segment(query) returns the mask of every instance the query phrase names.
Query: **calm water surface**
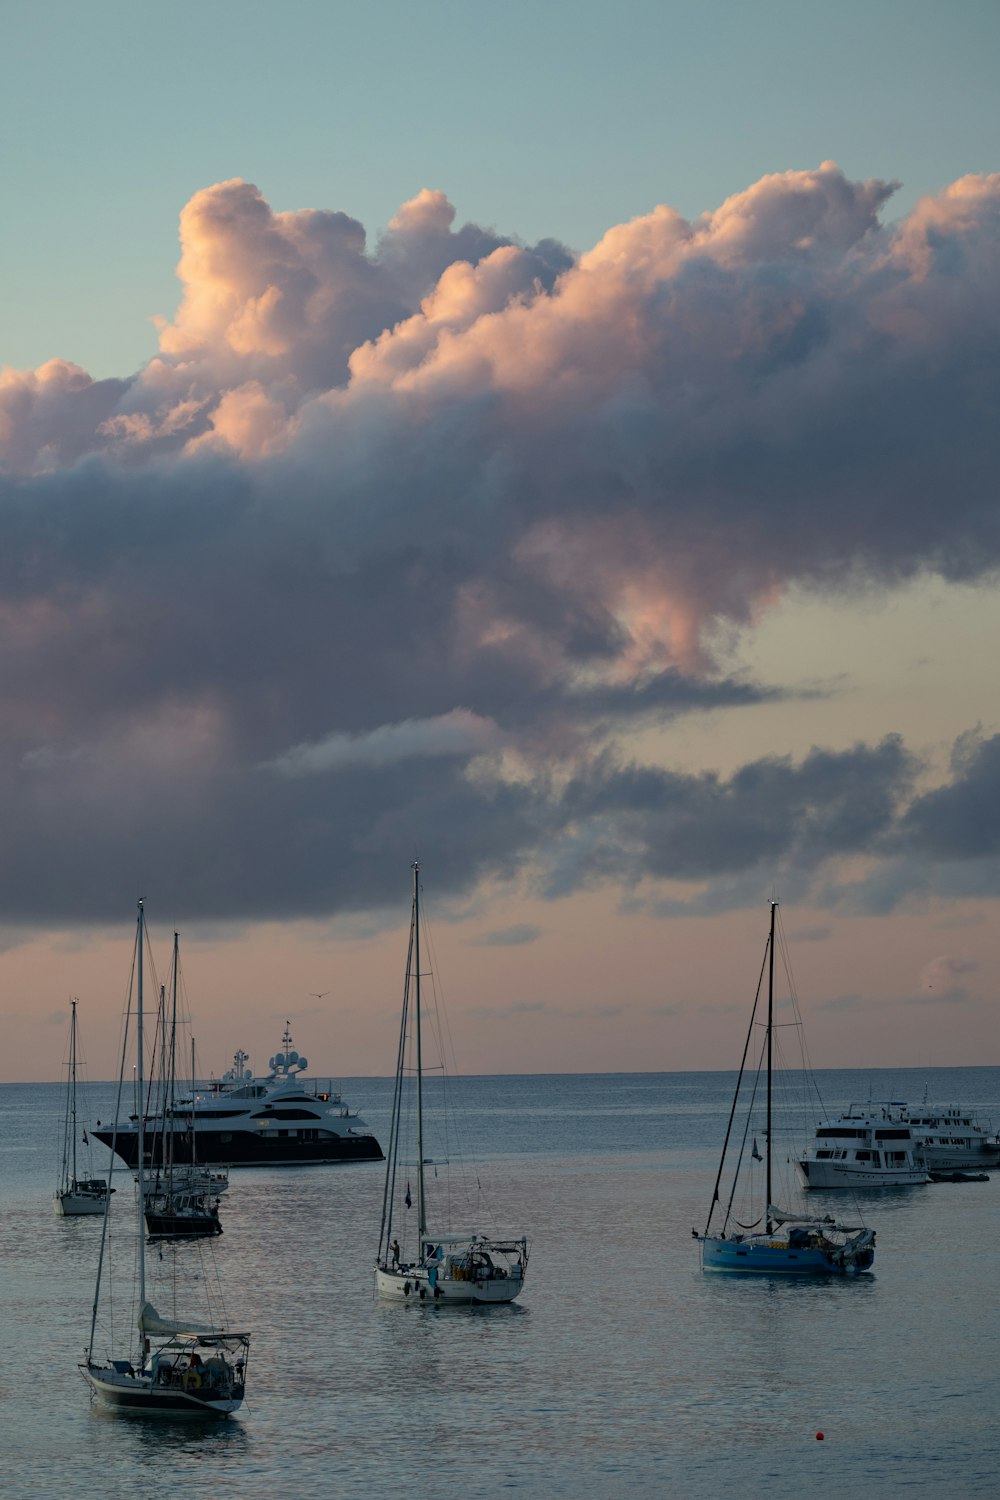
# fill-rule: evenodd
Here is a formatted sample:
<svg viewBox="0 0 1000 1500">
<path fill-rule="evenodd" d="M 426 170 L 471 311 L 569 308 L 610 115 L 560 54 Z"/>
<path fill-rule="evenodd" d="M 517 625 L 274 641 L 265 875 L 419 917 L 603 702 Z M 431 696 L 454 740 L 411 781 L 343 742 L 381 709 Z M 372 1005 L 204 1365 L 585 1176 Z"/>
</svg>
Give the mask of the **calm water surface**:
<svg viewBox="0 0 1000 1500">
<path fill-rule="evenodd" d="M 58 1085 L 0 1086 L 2 1495 L 8 1499 L 76 1496 L 327 1497 L 671 1496 L 714 1500 L 724 1491 L 782 1499 L 807 1493 L 972 1497 L 996 1495 L 1000 1468 L 1000 1324 L 995 1307 L 1000 1180 L 868 1194 L 862 1210 L 879 1235 L 874 1277 L 817 1284 L 702 1277 L 690 1228 L 703 1225 L 730 1098 L 729 1074 L 683 1074 L 481 1078 L 461 1084 L 482 1181 L 500 1224 L 526 1230 L 533 1250 L 522 1302 L 479 1312 L 378 1305 L 370 1293 L 382 1189 L 381 1165 L 234 1172 L 215 1255 L 231 1317 L 254 1332 L 249 1402 L 234 1421 L 209 1428 L 108 1416 L 92 1406 L 77 1368 L 88 1333 L 101 1220 L 60 1220 L 52 1211 L 63 1103 Z M 1000 1127 L 1000 1068 L 818 1075 L 828 1106 L 873 1097 L 969 1103 Z M 363 1079 L 344 1084 L 345 1095 L 384 1141 L 392 1083 Z M 111 1087 L 92 1084 L 83 1112 L 109 1118 Z M 201 1275 L 196 1245 L 167 1253 L 192 1259 L 181 1268 Z M 842 1194 L 810 1200 L 846 1212 Z"/>
</svg>

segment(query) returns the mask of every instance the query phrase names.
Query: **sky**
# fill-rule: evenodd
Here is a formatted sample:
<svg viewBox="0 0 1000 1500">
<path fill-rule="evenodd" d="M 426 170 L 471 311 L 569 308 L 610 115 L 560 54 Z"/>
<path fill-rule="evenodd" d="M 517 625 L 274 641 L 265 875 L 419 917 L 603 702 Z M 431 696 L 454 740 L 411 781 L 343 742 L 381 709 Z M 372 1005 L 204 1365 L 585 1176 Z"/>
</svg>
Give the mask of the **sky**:
<svg viewBox="0 0 1000 1500">
<path fill-rule="evenodd" d="M 1000 1063 L 1000 815 L 998 391 L 1000 378 L 1000 158 L 995 97 L 1000 11 L 993 3 L 528 5 L 132 4 L 5 3 L 0 78 L 4 233 L 0 314 L 0 1081 L 58 1078 L 75 994 L 91 1077 L 111 1076 L 139 895 L 165 972 L 176 926 L 202 1065 L 220 1073 L 238 1045 L 263 1065 L 288 1019 L 315 1071 L 351 1078 L 393 1066 L 413 860 L 419 857 L 459 1065 L 471 1073 L 735 1067 L 763 950 L 769 899 L 780 899 L 812 1061 L 833 1068 Z"/>
</svg>

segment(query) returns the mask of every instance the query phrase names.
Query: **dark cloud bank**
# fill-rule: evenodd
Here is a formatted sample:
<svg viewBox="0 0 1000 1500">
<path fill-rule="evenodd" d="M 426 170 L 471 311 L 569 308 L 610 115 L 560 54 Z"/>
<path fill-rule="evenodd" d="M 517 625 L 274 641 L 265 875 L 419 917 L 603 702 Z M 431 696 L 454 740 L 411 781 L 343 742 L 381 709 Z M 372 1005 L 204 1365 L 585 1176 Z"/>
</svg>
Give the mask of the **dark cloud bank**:
<svg viewBox="0 0 1000 1500">
<path fill-rule="evenodd" d="M 143 887 L 180 918 L 284 917 L 376 908 L 399 900 L 407 861 L 420 853 L 441 891 L 466 891 L 485 878 L 523 880 L 550 897 L 603 881 L 627 891 L 693 881 L 696 910 L 737 903 L 783 875 L 817 900 L 887 909 L 926 890 L 993 896 L 1000 888 L 1000 739 L 963 739 L 944 785 L 923 791 L 917 759 L 899 740 L 749 763 L 728 779 L 646 767 L 622 749 L 630 731 L 699 709 L 759 703 L 781 689 L 724 676 L 711 657 L 714 632 L 740 629 L 787 584 L 828 589 L 887 586 L 923 573 L 989 582 L 1000 563 L 996 414 L 1000 392 L 1000 177 L 965 178 L 894 226 L 879 220 L 891 186 L 849 182 L 831 165 L 767 178 L 692 224 L 665 208 L 615 229 L 579 258 L 552 241 L 532 247 L 455 219 L 442 194 L 426 192 L 405 206 L 370 253 L 360 224 L 340 213 L 275 213 L 250 184 L 230 182 L 197 194 L 182 215 L 182 305 L 161 330 L 162 355 L 133 377 L 98 383 L 65 362 L 0 374 L 0 791 L 4 820 L 0 917 L 51 924 L 118 917 Z M 873 872 L 852 886 L 838 876 L 838 860 L 869 855 Z"/>
</svg>

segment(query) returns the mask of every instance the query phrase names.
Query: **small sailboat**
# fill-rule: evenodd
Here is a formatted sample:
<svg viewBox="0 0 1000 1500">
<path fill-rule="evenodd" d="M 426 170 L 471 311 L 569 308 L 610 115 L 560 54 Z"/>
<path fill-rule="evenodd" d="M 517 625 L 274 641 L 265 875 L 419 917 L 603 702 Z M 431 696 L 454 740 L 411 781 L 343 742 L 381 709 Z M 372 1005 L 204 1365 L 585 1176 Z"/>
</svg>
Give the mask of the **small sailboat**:
<svg viewBox="0 0 1000 1500">
<path fill-rule="evenodd" d="M 220 1193 L 228 1187 L 228 1174 L 198 1167 L 193 1123 L 189 1135 L 190 1164 L 175 1161 L 176 1130 L 166 1128 L 176 1115 L 176 1053 L 178 986 L 180 970 L 179 934 L 175 930 L 172 960 L 171 1015 L 169 1032 L 166 1023 L 166 992 L 161 989 L 160 1008 L 160 1050 L 164 1108 L 154 1119 L 153 1165 L 145 1179 L 145 1220 L 150 1236 L 157 1238 L 184 1238 L 223 1233 L 219 1211 Z M 194 1075 L 194 1042 L 192 1038 L 192 1080 Z"/>
<path fill-rule="evenodd" d="M 109 1188 L 106 1179 L 80 1176 L 78 1168 L 78 1133 L 80 1128 L 77 1110 L 77 1071 L 78 1040 L 77 1001 L 74 997 L 71 1001 L 71 1019 L 67 1093 L 65 1111 L 60 1178 L 54 1197 L 54 1207 L 57 1214 L 64 1216 L 98 1215 L 104 1213 L 109 1195 Z"/>
<path fill-rule="evenodd" d="M 209 1308 L 208 1320 L 180 1314 L 186 1298 L 181 1286 L 186 1257 L 197 1253 L 193 1247 L 175 1247 L 174 1261 L 162 1287 L 172 1300 L 170 1315 L 161 1315 L 149 1299 L 146 1260 L 145 1210 L 145 1153 L 139 1153 L 133 1262 L 122 1269 L 119 1297 L 104 1296 L 106 1281 L 113 1279 L 109 1227 L 112 1211 L 105 1214 L 86 1360 L 79 1367 L 94 1396 L 112 1409 L 154 1416 L 225 1418 L 238 1410 L 244 1401 L 250 1334 L 232 1328 L 222 1309 Z M 136 1078 L 139 1100 L 143 1089 L 143 980 L 146 943 L 144 905 L 139 901 L 135 956 Z M 118 1105 L 120 1110 L 127 1050 L 123 1046 Z M 199 1275 L 206 1296 L 217 1278 Z M 120 1327 L 120 1308 L 130 1306 L 127 1326 Z M 96 1352 L 100 1340 L 108 1352 Z"/>
<path fill-rule="evenodd" d="M 409 942 L 381 1226 L 375 1273 L 376 1292 L 381 1299 L 441 1306 L 511 1303 L 523 1289 L 528 1252 L 527 1238 L 486 1233 L 466 1228 L 459 1231 L 431 1215 L 426 1168 L 432 1166 L 436 1177 L 438 1164 L 425 1155 L 423 1022 L 421 946 L 420 865 L 415 862 Z M 415 1158 L 408 1161 L 404 1120 L 413 1117 Z M 411 1184 L 416 1179 L 415 1215 Z"/>
<path fill-rule="evenodd" d="M 764 1043 L 757 1072 L 766 1074 L 766 1099 L 763 1124 L 764 1154 L 759 1151 L 751 1123 L 758 1098 L 757 1080 L 752 1084 L 750 1106 L 727 1205 L 722 1209 L 719 1191 L 755 1024 L 760 991 L 758 987 L 713 1195 L 704 1232 L 691 1231 L 700 1245 L 702 1270 L 789 1276 L 854 1275 L 869 1271 L 874 1261 L 875 1232 L 862 1225 L 839 1224 L 832 1216 L 804 1215 L 776 1206 L 773 1201 L 773 1155 L 774 975 L 777 902 L 772 902 L 766 957 L 768 972 L 767 1016 Z M 759 1216 L 744 1224 L 733 1214 L 737 1184 L 756 1163 L 763 1172 L 763 1195 L 751 1211 Z M 713 1230 L 712 1225 L 717 1208 L 722 1216 L 718 1227 Z M 747 1151 L 747 1140 L 752 1140 L 752 1149 Z"/>
</svg>

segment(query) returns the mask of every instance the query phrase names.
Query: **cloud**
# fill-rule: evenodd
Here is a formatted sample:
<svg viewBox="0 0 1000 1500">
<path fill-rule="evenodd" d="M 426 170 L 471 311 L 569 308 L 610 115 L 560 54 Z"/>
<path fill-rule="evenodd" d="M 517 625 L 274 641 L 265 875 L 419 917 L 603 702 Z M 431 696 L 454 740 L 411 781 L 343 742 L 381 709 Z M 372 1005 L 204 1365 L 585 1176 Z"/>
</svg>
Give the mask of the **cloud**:
<svg viewBox="0 0 1000 1500">
<path fill-rule="evenodd" d="M 997 811 L 1000 794 L 1000 735 L 986 736 L 977 727 L 960 736 L 953 746 L 948 775 L 937 785 L 911 799 L 881 846 L 881 863 L 860 878 L 829 887 L 828 901 L 852 911 L 883 912 L 905 905 L 919 907 L 933 895 L 942 900 L 984 900 L 1000 896 L 1000 816 Z"/>
<path fill-rule="evenodd" d="M 160 324 L 160 354 L 140 371 L 100 383 L 64 360 L 0 376 L 0 796 L 5 819 L 0 908 L 19 921 L 110 915 L 149 867 L 173 906 L 211 918 L 366 910 L 396 897 L 397 862 L 433 848 L 443 889 L 521 878 L 553 897 L 603 880 L 662 913 L 740 903 L 777 866 L 835 904 L 921 900 L 932 868 L 954 892 L 999 889 L 995 744 L 970 741 L 938 787 L 917 793 L 918 759 L 899 741 L 753 761 L 727 780 L 642 766 L 620 748 L 632 731 L 699 709 L 780 699 L 783 687 L 725 676 L 718 651 L 792 587 L 853 590 L 933 571 L 946 578 L 991 579 L 1000 563 L 995 477 L 1000 317 L 1000 176 L 965 177 L 894 225 L 882 222 L 892 184 L 850 181 L 831 163 L 769 176 L 692 222 L 661 204 L 581 253 L 458 221 L 445 195 L 425 189 L 401 208 L 373 248 L 361 223 L 341 210 L 274 210 L 256 186 L 236 179 L 199 191 L 181 214 L 180 307 Z"/>
<path fill-rule="evenodd" d="M 901 830 L 901 837 L 908 848 L 944 859 L 1000 857 L 1000 735 L 984 738 L 979 732 L 971 731 L 958 740 L 952 753 L 952 781 L 930 791 L 915 802 L 908 811 Z"/>
<path fill-rule="evenodd" d="M 885 1001 L 867 995 L 863 996 L 852 992 L 830 997 L 816 1003 L 815 1008 L 819 1011 L 841 1012 L 852 1013 L 879 1009 L 885 1005 Z"/>
<path fill-rule="evenodd" d="M 296 745 L 265 767 L 287 776 L 315 775 L 354 766 L 383 766 L 420 756 L 454 756 L 465 757 L 498 748 L 502 742 L 493 723 L 463 709 L 456 709 L 432 719 L 382 726 L 365 734 L 353 735 L 333 734 L 316 743 Z"/>
<path fill-rule="evenodd" d="M 978 970 L 979 964 L 975 960 L 942 954 L 926 963 L 920 973 L 918 998 L 929 1001 L 961 1001 L 967 999 L 969 992 L 962 980 Z"/>
<path fill-rule="evenodd" d="M 824 942 L 832 935 L 833 929 L 831 925 L 814 925 L 812 926 L 796 926 L 793 935 L 795 944 L 810 942 Z"/>
<path fill-rule="evenodd" d="M 789 758 L 768 757 L 745 765 L 727 780 L 711 772 L 696 776 L 636 765 L 619 765 L 606 755 L 569 781 L 559 809 L 567 843 L 581 838 L 588 848 L 567 855 L 557 850 L 552 877 L 558 887 L 582 881 L 588 868 L 599 881 L 613 878 L 627 885 L 644 878 L 697 881 L 753 871 L 758 880 L 765 871 L 797 867 L 815 868 L 827 859 L 870 851 L 893 829 L 896 814 L 911 785 L 916 763 L 897 736 L 889 736 L 877 747 L 858 745 L 845 752 L 812 751 L 797 765 Z"/>
<path fill-rule="evenodd" d="M 541 935 L 542 930 L 533 924 L 522 923 L 503 929 L 497 929 L 483 934 L 475 940 L 477 946 L 498 946 L 503 947 L 528 945 L 536 941 Z"/>
</svg>

